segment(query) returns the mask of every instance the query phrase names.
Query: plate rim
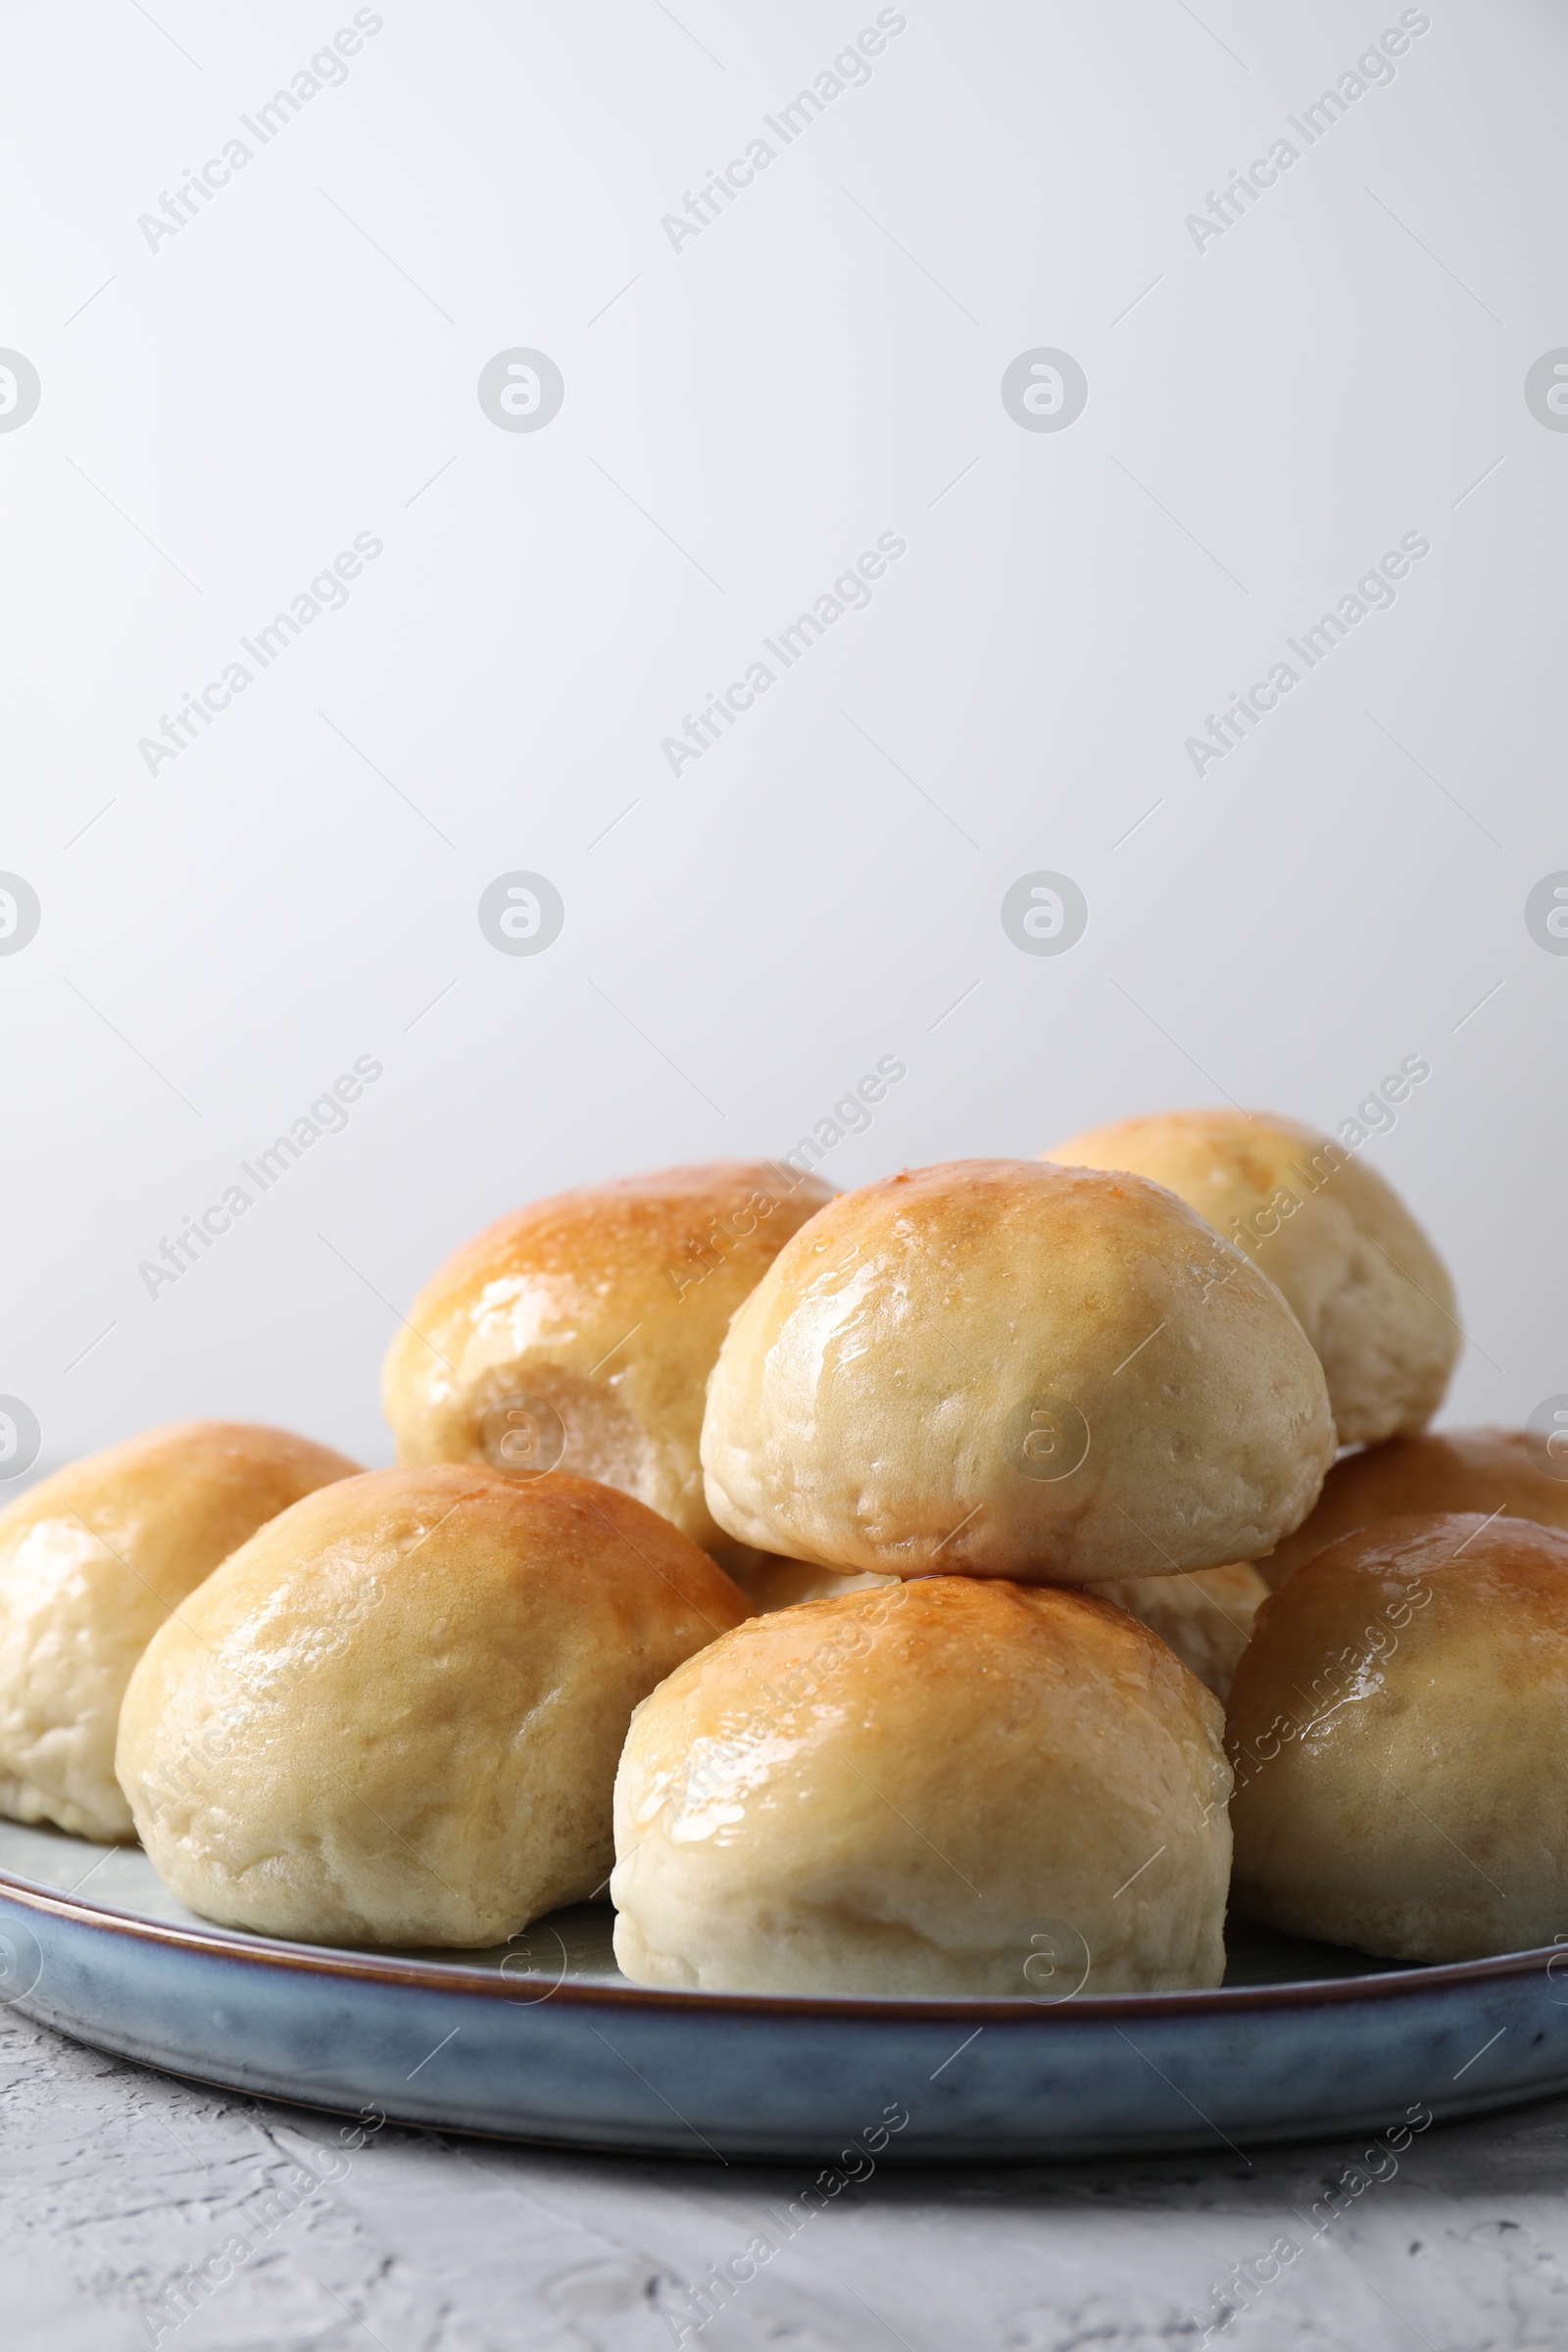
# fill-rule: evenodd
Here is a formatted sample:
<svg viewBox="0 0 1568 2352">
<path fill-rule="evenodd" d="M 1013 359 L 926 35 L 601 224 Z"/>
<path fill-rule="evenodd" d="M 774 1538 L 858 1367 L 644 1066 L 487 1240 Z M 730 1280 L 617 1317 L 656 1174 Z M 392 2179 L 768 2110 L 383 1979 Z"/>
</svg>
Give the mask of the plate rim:
<svg viewBox="0 0 1568 2352">
<path fill-rule="evenodd" d="M 79 1926 L 125 1936 L 132 1941 L 332 1979 L 507 2001 L 533 2008 L 560 1997 L 570 2005 L 662 2013 L 677 2010 L 747 2015 L 914 2022 L 960 2022 L 982 2013 L 989 2023 L 1065 2020 L 1115 2024 L 1118 2019 L 1241 2013 L 1387 1998 L 1544 1973 L 1553 1957 L 1568 1957 L 1568 1947 L 1552 1945 L 1467 1960 L 1380 1970 L 1364 1975 L 1294 1979 L 1275 1984 L 1072 1996 L 1053 2002 L 1002 1995 L 777 1994 L 560 1981 L 544 1995 L 526 1990 L 535 1978 L 507 1980 L 496 1972 L 453 1962 L 422 1961 L 272 1937 L 213 1925 L 195 1928 L 85 1899 L 0 1868 L 0 1895 Z"/>
</svg>

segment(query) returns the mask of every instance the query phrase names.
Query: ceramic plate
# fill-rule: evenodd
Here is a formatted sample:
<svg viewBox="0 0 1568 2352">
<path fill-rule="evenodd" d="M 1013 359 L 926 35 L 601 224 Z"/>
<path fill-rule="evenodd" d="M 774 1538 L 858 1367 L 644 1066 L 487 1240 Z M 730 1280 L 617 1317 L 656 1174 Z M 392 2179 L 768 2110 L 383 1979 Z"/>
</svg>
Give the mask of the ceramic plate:
<svg viewBox="0 0 1568 2352">
<path fill-rule="evenodd" d="M 745 1996 L 649 1991 L 620 1978 L 612 1955 L 609 1906 L 565 1909 L 496 1951 L 375 1953 L 287 1943 L 205 1924 L 167 1893 L 142 1853 L 0 1822 L 0 2000 L 92 2045 L 215 2084 L 357 2115 L 600 2149 L 731 2160 L 835 2156 L 867 2139 L 882 2160 L 1001 2161 L 1200 2148 L 1400 2128 L 1410 2118 L 1480 2112 L 1568 2087 L 1568 1952 L 1538 1951 L 1432 1968 L 1391 1968 L 1354 1953 L 1232 1927 L 1230 1974 L 1222 1990 L 1146 1995 L 958 1999 Z"/>
</svg>

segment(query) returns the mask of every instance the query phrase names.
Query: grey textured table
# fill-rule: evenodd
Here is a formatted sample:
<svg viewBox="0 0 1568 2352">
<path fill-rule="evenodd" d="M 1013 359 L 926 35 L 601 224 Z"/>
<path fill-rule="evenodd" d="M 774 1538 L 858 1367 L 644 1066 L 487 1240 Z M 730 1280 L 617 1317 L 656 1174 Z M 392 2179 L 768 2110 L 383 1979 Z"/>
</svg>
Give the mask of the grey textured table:
<svg viewBox="0 0 1568 2352">
<path fill-rule="evenodd" d="M 358 2147 L 334 2119 L 201 2089 L 101 2055 L 0 2012 L 0 2339 L 11 2352 L 119 2352 L 159 2342 L 274 2352 L 477 2352 L 534 2346 L 639 2352 L 682 2340 L 724 2351 L 998 2347 L 998 2352 L 1196 2352 L 1206 2336 L 1258 2351 L 1429 2344 L 1439 2352 L 1568 2344 L 1568 2098 L 1424 2133 L 1375 2181 L 1357 2162 L 1365 2143 L 1071 2167 L 912 2173 L 884 2169 L 814 2216 L 698 2331 L 689 2292 L 800 2196 L 808 2172 L 622 2162 L 382 2129 Z M 223 2278 L 193 2289 L 190 2277 L 215 2259 Z"/>
</svg>

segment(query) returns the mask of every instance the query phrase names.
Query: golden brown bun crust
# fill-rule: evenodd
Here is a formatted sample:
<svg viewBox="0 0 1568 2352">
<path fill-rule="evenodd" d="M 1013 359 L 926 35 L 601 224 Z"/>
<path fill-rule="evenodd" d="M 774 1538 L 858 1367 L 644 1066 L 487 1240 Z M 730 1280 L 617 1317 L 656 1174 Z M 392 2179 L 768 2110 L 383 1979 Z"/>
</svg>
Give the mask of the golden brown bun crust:
<svg viewBox="0 0 1568 2352">
<path fill-rule="evenodd" d="M 909 1171 L 833 1200 L 792 1239 L 736 1314 L 710 1380 L 702 1447 L 709 1502 L 716 1521 L 744 1544 L 827 1565 L 911 1575 L 948 1570 L 1075 1586 L 1225 1564 L 1266 1549 L 1309 1509 L 1334 1450 L 1323 1374 L 1295 1318 L 1259 1272 L 1172 1195 L 1139 1178 L 1006 1160 L 970 1160 Z"/>
<path fill-rule="evenodd" d="M 276 1513 L 322 1485 L 358 1475 L 357 1463 L 290 1432 L 216 1420 L 160 1427 L 70 1465 L 41 1481 L 0 1512 L 0 1813 L 24 1821 L 48 1820 L 74 1834 L 109 1840 L 130 1838 L 131 1817 L 113 1774 L 114 1744 L 122 1697 L 134 1663 L 169 1613 L 228 1554 Z"/>
<path fill-rule="evenodd" d="M 1181 1576 L 1130 1576 L 1118 1586 L 1086 1586 L 1085 1590 L 1147 1626 L 1223 1704 L 1239 1658 L 1253 1635 L 1253 1619 L 1270 1592 L 1254 1565 L 1240 1559 L 1218 1569 L 1191 1569 Z M 804 1601 L 821 1601 L 897 1585 L 902 1579 L 863 1569 L 858 1576 L 818 1568 L 807 1559 L 783 1559 L 768 1551 L 747 1570 L 732 1572 L 756 1612 L 764 1617 L 774 1609 L 796 1609 Z"/>
<path fill-rule="evenodd" d="M 1235 1670 L 1251 1635 L 1257 1611 L 1268 1596 L 1269 1587 L 1251 1563 L 1235 1563 L 1177 1576 L 1152 1577 L 1100 1585 L 1091 1590 L 1124 1609 L 1160 1637 L 1193 1674 L 1223 1702 L 1228 1695 Z"/>
<path fill-rule="evenodd" d="M 1568 1742 L 1568 1536 L 1539 1526 L 1472 1513 L 1411 1516 L 1361 1529 L 1319 1552 L 1265 1603 L 1232 1687 L 1227 1742 L 1236 1768 L 1234 1904 L 1268 1925 L 1396 1958 L 1441 1962 L 1549 1943 L 1568 1927 L 1568 1788 L 1560 1764 Z"/>
<path fill-rule="evenodd" d="M 285 1937 L 418 1945 L 493 1945 L 543 1912 L 595 1893 L 612 1867 L 611 1799 L 616 1760 L 633 1706 L 683 1658 L 744 1618 L 748 1605 L 719 1568 L 665 1522 L 625 1495 L 563 1474 L 517 1483 L 485 1470 L 440 1465 L 374 1472 L 316 1494 L 282 1515 L 227 1560 L 149 1644 L 125 1694 L 117 1763 L 142 1840 L 165 1883 L 203 1916 Z"/>
<path fill-rule="evenodd" d="M 1568 1482 L 1549 1473 L 1543 1442 L 1528 1432 L 1482 1428 L 1432 1433 L 1393 1441 L 1343 1457 L 1331 1468 L 1316 1505 L 1305 1521 L 1257 1565 L 1269 1587 L 1277 1589 L 1302 1562 L 1345 1534 L 1382 1520 L 1413 1514 L 1505 1511 L 1509 1517 L 1568 1529 Z"/>
<path fill-rule="evenodd" d="M 789 1237 L 833 1194 L 821 1181 L 770 1163 L 732 1161 L 668 1170 L 563 1193 L 504 1216 L 459 1249 L 423 1289 L 385 1359 L 382 1401 L 402 1461 L 480 1462 L 530 1469 L 556 1466 L 633 1494 L 704 1546 L 728 1549 L 704 1501 L 698 1448 L 706 1383 L 731 1315 Z M 525 1399 L 508 1433 L 504 1407 L 512 1396 Z"/>
<path fill-rule="evenodd" d="M 1133 1170 L 1174 1191 L 1252 1258 L 1284 1294 L 1321 1359 L 1341 1444 L 1371 1442 L 1423 1428 L 1443 1400 L 1460 1344 L 1451 1280 L 1428 1239 L 1383 1177 L 1309 1127 L 1274 1114 L 1224 1110 L 1182 1111 L 1120 1121 L 1076 1135 L 1047 1154 L 1060 1163 Z"/>
<path fill-rule="evenodd" d="M 940 1576 L 810 1603 L 752 1620 L 683 1665 L 636 1711 L 616 1781 L 615 1956 L 633 1982 L 770 1992 L 1064 1993 L 1217 1984 L 1230 1848 L 1221 1708 L 1152 1635 L 1122 1612 L 1080 1592 Z"/>
<path fill-rule="evenodd" d="M 1269 1588 L 1252 1564 L 1235 1563 L 1210 1569 L 1099 1585 L 1085 1590 L 1124 1610 L 1155 1633 L 1223 1704 L 1236 1664 L 1250 1636 L 1257 1609 L 1268 1596 Z M 732 1573 L 760 1615 L 813 1599 L 838 1597 L 850 1592 L 898 1586 L 898 1577 L 874 1572 L 837 1572 L 776 1555 L 762 1555 L 752 1565 Z"/>
</svg>

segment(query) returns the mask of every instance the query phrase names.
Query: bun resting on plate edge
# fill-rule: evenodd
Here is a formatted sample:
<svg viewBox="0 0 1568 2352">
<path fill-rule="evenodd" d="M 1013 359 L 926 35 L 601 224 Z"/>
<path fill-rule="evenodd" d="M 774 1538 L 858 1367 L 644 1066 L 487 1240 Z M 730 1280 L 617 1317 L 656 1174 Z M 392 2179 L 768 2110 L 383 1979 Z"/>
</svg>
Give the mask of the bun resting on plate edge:
<svg viewBox="0 0 1568 2352">
<path fill-rule="evenodd" d="M 777 1163 L 727 1161 L 666 1170 L 568 1191 L 505 1215 L 459 1249 L 424 1286 L 385 1358 L 382 1400 L 401 1460 L 483 1463 L 509 1474 L 528 1476 L 558 1467 L 630 1493 L 720 1557 L 731 1547 L 706 1509 L 698 1452 L 706 1382 L 731 1315 L 786 1241 L 833 1193 L 821 1180 Z"/>
<path fill-rule="evenodd" d="M 949 1571 L 1079 1586 L 1229 1564 L 1266 1550 L 1307 1512 L 1334 1452 L 1324 1375 L 1297 1321 L 1265 1276 L 1171 1194 L 1138 1177 L 1005 1160 L 971 1160 L 908 1171 L 832 1200 L 791 1239 L 735 1314 L 710 1381 L 701 1450 L 710 1512 L 736 1541 L 829 1567 L 911 1575 Z"/>
<path fill-rule="evenodd" d="M 516 1483 L 485 1469 L 433 1465 L 374 1472 L 308 1497 L 236 1551 L 153 1641 L 132 1677 L 122 1709 L 117 1765 L 141 1839 L 162 1879 L 195 1912 L 223 1923 L 295 1939 L 420 1946 L 496 1944 L 542 1913 L 600 1891 L 612 1868 L 611 1798 L 617 1758 L 633 1706 L 684 1658 L 742 1620 L 748 1605 L 720 1570 L 674 1529 L 626 1495 L 560 1473 Z"/>
<path fill-rule="evenodd" d="M 1011 1993 L 1021 1999 L 1218 1984 L 1230 1846 L 1221 1708 L 1157 1639 L 1123 1612 L 1080 1592 L 940 1575 L 802 1605 L 749 1621 L 681 1666 L 636 1710 L 615 1783 L 615 1956 L 637 1984 L 765 1992 Z"/>
<path fill-rule="evenodd" d="M 74 1463 L 41 1480 L 0 1513 L 0 1813 L 24 1822 L 49 1821 L 76 1835 L 112 1842 L 132 1837 L 131 1815 L 113 1772 L 120 1705 L 133 1666 L 162 1623 L 224 1557 L 278 1512 L 323 1485 L 358 1475 L 358 1465 L 327 1447 L 283 1431 L 242 1423 L 199 1420 L 157 1428 Z"/>
<path fill-rule="evenodd" d="M 1375 1170 L 1319 1131 L 1275 1114 L 1204 1109 L 1126 1119 L 1073 1136 L 1048 1154 L 1059 1163 L 1132 1170 L 1172 1190 L 1251 1258 L 1284 1295 L 1322 1361 L 1340 1443 L 1357 1445 L 1422 1429 L 1442 1402 L 1461 1343 L 1450 1277 L 1427 1237 L 1391 1187 Z"/>
<path fill-rule="evenodd" d="M 1236 1772 L 1234 1906 L 1270 1926 L 1397 1959 L 1436 1963 L 1549 1944 L 1568 1930 L 1568 1784 L 1561 1761 L 1568 1744 L 1568 1536 L 1529 1523 L 1469 1513 L 1389 1519 L 1342 1538 L 1299 1568 L 1264 1605 L 1232 1686 L 1227 1740 Z"/>
</svg>

